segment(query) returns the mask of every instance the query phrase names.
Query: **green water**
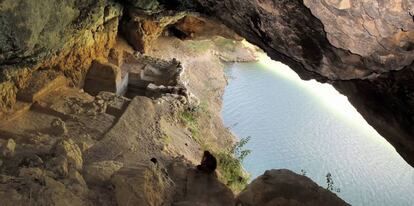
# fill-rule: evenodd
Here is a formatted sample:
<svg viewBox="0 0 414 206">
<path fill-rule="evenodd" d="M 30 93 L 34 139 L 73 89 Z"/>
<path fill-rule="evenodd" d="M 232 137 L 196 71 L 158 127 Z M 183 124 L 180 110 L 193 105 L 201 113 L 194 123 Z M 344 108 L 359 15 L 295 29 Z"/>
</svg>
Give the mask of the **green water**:
<svg viewBox="0 0 414 206">
<path fill-rule="evenodd" d="M 264 173 L 265 170 L 275 168 L 286 168 L 299 173 L 304 172 L 320 185 L 326 187 L 326 174 L 331 172 L 335 190 L 340 197 L 352 205 L 393 206 L 414 205 L 414 169 L 403 160 L 391 145 L 372 128 L 350 104 L 345 97 L 339 94 L 332 86 L 311 81 L 301 81 L 297 75 L 284 65 L 263 57 L 259 63 L 237 63 L 226 70 L 230 81 L 224 95 L 224 105 L 222 113 L 225 124 L 230 127 L 233 133 L 239 137 L 252 137 L 246 147 L 252 151 L 243 164 L 247 171 L 251 173 L 253 178 Z"/>
</svg>

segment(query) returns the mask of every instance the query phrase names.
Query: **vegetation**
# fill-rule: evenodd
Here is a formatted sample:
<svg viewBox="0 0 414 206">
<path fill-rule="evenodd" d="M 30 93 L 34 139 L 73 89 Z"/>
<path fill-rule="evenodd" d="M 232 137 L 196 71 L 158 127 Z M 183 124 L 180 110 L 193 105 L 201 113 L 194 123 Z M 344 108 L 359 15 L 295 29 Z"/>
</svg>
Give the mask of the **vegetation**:
<svg viewBox="0 0 414 206">
<path fill-rule="evenodd" d="M 192 135 L 192 138 L 196 141 L 200 143 L 201 143 L 200 135 L 200 131 L 197 119 L 195 116 L 193 111 L 187 111 L 187 110 L 180 113 L 180 118 L 183 122 L 188 128 Z"/>
<path fill-rule="evenodd" d="M 303 169 L 301 169 L 301 175 L 306 176 L 307 175 L 307 171 Z"/>
<path fill-rule="evenodd" d="M 237 46 L 238 46 L 238 42 L 234 40 L 221 37 L 216 37 L 213 41 L 209 40 L 197 41 L 190 41 L 192 40 L 187 41 L 187 47 L 193 51 L 199 53 L 205 52 L 214 47 L 220 51 L 234 52 L 235 51 Z"/>
<path fill-rule="evenodd" d="M 188 128 L 192 135 L 193 139 L 201 145 L 202 149 L 210 151 L 218 160 L 218 170 L 220 175 L 219 177 L 222 182 L 226 183 L 227 186 L 235 192 L 239 192 L 245 188 L 248 183 L 249 178 L 250 178 L 249 174 L 245 172 L 242 166 L 243 160 L 252 152 L 249 150 L 243 149 L 250 139 L 251 137 L 243 138 L 238 142 L 229 148 L 225 149 L 216 147 L 212 145 L 203 138 L 201 138 L 201 131 L 200 126 L 198 122 L 199 118 L 203 116 L 209 118 L 208 102 L 201 102 L 198 106 L 190 108 L 181 112 L 179 116 L 181 120 Z"/>
<path fill-rule="evenodd" d="M 210 49 L 212 45 L 211 42 L 212 41 L 206 40 L 204 41 L 188 41 L 188 43 L 186 44 L 188 48 L 195 52 L 200 53 L 205 52 Z"/>
<path fill-rule="evenodd" d="M 193 139 L 202 145 L 205 143 L 200 137 L 200 129 L 198 121 L 201 115 L 207 115 L 205 116 L 210 117 L 208 110 L 208 103 L 204 101 L 199 104 L 199 105 L 192 107 L 189 108 L 183 111 L 179 114 L 179 116 L 181 120 L 188 128 L 192 135 Z"/>
<path fill-rule="evenodd" d="M 221 151 L 214 153 L 218 161 L 218 168 L 222 176 L 222 178 L 233 191 L 238 192 L 244 189 L 248 183 L 250 176 L 244 170 L 242 166 L 243 161 L 251 152 L 251 150 L 246 150 L 242 148 L 245 146 L 250 139 L 250 137 L 242 138 L 241 140 L 231 147 L 229 151 Z"/>
<path fill-rule="evenodd" d="M 332 176 L 332 174 L 328 172 L 325 177 L 326 177 L 326 182 L 327 186 L 326 189 L 332 192 L 340 193 L 340 188 L 336 187 L 335 186 Z M 303 169 L 301 169 L 301 175 L 306 176 L 308 172 Z"/>
<path fill-rule="evenodd" d="M 214 40 L 214 42 L 218 49 L 222 51 L 228 51 L 232 52 L 236 50 L 236 48 L 237 44 L 235 40 L 219 37 Z"/>
<path fill-rule="evenodd" d="M 165 134 L 162 136 L 162 139 L 166 145 L 170 144 L 172 142 L 172 138 L 169 136 Z"/>
<path fill-rule="evenodd" d="M 333 181 L 331 173 L 327 173 L 326 177 L 327 187 L 326 189 L 329 190 L 333 192 L 337 192 L 338 193 L 340 192 L 340 188 L 335 187 L 334 185 L 334 181 Z"/>
</svg>

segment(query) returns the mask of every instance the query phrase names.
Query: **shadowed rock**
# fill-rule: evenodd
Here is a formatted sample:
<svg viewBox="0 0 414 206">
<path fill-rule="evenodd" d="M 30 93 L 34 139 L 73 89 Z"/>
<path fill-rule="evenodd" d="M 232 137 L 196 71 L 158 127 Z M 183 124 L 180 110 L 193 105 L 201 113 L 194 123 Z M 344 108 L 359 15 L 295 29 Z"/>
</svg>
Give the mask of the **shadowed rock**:
<svg viewBox="0 0 414 206">
<path fill-rule="evenodd" d="M 268 170 L 262 175 L 255 179 L 252 183 L 247 186 L 245 190 L 240 193 L 237 199 L 237 206 L 274 206 L 278 205 L 282 206 L 300 206 L 302 205 L 335 206 L 349 205 L 338 197 L 333 193 L 319 186 L 308 177 L 300 175 L 288 170 Z"/>
</svg>

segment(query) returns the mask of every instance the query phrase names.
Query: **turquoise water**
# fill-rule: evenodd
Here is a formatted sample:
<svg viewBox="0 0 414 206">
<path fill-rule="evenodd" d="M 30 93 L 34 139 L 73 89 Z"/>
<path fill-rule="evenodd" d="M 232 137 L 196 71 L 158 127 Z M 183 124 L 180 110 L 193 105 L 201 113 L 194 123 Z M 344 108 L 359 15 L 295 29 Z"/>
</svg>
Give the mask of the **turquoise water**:
<svg viewBox="0 0 414 206">
<path fill-rule="evenodd" d="M 264 57 L 257 63 L 238 63 L 228 68 L 226 72 L 230 80 L 224 95 L 224 104 L 222 115 L 225 123 L 237 137 L 252 137 L 245 148 L 253 150 L 251 154 L 244 160 L 243 165 L 253 178 L 263 174 L 265 170 L 275 168 L 286 168 L 299 173 L 305 173 L 321 186 L 326 187 L 326 174 L 331 172 L 335 190 L 339 190 L 338 195 L 352 205 L 393 206 L 409 206 L 414 205 L 414 169 L 403 160 L 391 145 L 372 128 L 350 104 L 345 97 L 339 94 L 332 86 L 311 81 L 303 81 L 285 65 Z"/>
</svg>

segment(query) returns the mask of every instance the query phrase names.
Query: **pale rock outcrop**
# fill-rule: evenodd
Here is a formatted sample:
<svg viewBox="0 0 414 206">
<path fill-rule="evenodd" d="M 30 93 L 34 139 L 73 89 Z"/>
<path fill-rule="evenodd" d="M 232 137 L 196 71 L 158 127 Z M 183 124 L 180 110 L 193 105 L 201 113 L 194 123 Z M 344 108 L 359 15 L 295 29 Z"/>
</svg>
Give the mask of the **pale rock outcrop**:
<svg viewBox="0 0 414 206">
<path fill-rule="evenodd" d="M 6 142 L 5 141 L 1 147 L 1 155 L 5 157 L 9 157 L 13 156 L 15 152 L 16 144 L 14 140 L 12 139 L 8 139 Z"/>
<path fill-rule="evenodd" d="M 154 165 L 138 165 L 134 167 L 125 167 L 115 173 L 111 179 L 111 181 L 115 188 L 115 197 L 119 206 L 141 205 L 156 206 L 167 205 L 172 197 L 173 184 L 170 178 L 161 170 Z"/>
<path fill-rule="evenodd" d="M 66 158 L 68 163 L 69 167 L 73 167 L 76 169 L 81 170 L 83 166 L 83 162 L 82 153 L 78 145 L 71 139 L 66 139 L 68 140 L 63 140 L 57 143 L 54 148 L 54 153 L 57 157 L 61 156 Z"/>
<path fill-rule="evenodd" d="M 95 162 L 88 165 L 84 168 L 84 174 L 86 181 L 95 184 L 104 184 L 111 179 L 112 175 L 122 168 L 123 167 L 123 163 L 122 162 L 112 161 L 102 161 L 100 162 Z"/>
<path fill-rule="evenodd" d="M 116 65 L 106 62 L 106 60 L 97 60 L 99 59 L 93 61 L 91 67 L 86 75 L 85 80 L 84 90 L 88 93 L 92 95 L 97 95 L 103 91 L 112 92 L 117 94 L 122 95 L 126 92 L 126 89 L 128 78 L 127 74 L 122 74 L 121 69 Z"/>
</svg>

